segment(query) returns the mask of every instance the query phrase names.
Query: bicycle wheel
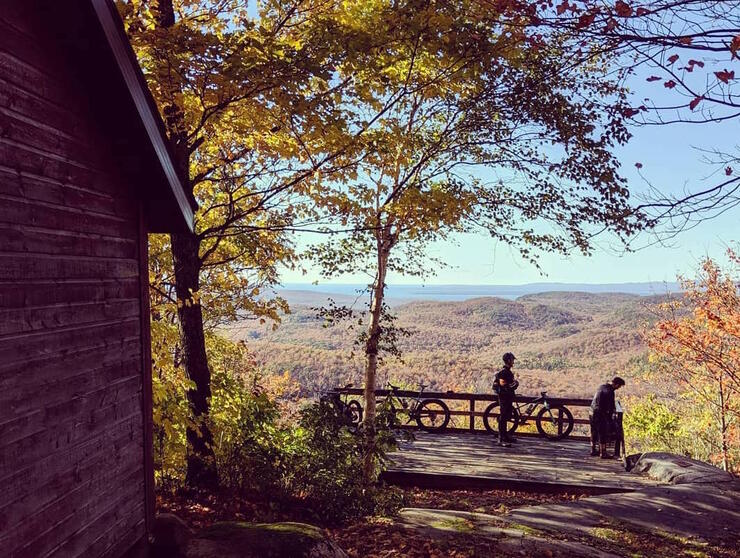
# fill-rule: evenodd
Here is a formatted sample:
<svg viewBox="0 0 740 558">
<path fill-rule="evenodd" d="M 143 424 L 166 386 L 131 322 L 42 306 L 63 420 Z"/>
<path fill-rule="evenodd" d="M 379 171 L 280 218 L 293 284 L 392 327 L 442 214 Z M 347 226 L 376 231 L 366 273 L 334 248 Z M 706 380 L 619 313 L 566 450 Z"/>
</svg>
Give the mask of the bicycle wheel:
<svg viewBox="0 0 740 558">
<path fill-rule="evenodd" d="M 483 420 L 486 430 L 497 435 L 498 433 L 499 402 L 493 402 L 488 406 L 484 412 Z M 507 432 L 511 434 L 517 430 L 520 422 L 520 414 L 515 406 L 512 410 L 512 414 L 507 426 Z"/>
<path fill-rule="evenodd" d="M 543 407 L 537 415 L 536 424 L 538 430 L 541 435 L 549 439 L 556 440 L 567 437 L 572 431 L 574 424 L 574 420 L 571 412 L 564 406 L 557 405 L 548 408 Z"/>
<path fill-rule="evenodd" d="M 445 403 L 438 399 L 428 399 L 421 402 L 415 414 L 415 419 L 419 427 L 423 430 L 430 432 L 438 432 L 445 429 L 450 419 L 450 413 L 449 409 Z"/>
<path fill-rule="evenodd" d="M 346 406 L 348 418 L 350 419 L 352 425 L 355 426 L 362 422 L 363 414 L 363 409 L 359 401 L 355 400 L 349 400 Z"/>
</svg>

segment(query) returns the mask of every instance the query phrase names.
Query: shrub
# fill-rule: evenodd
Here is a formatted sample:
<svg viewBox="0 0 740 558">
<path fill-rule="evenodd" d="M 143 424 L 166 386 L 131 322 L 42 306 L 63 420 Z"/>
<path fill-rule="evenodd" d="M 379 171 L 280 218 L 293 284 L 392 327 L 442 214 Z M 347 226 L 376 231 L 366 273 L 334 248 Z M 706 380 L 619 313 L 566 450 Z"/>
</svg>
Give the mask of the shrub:
<svg viewBox="0 0 740 558">
<path fill-rule="evenodd" d="M 304 496 L 307 503 L 316 516 L 325 521 L 342 521 L 370 514 L 385 514 L 395 512 L 401 504 L 399 494 L 381 485 L 368 486 L 363 483 L 361 474 L 363 462 L 362 443 L 363 438 L 361 432 L 351 432 L 346 423 L 346 419 L 336 412 L 330 404 L 316 403 L 305 407 L 301 412 L 298 431 L 299 441 L 294 458 L 292 480 L 292 492 Z M 381 462 L 389 448 L 388 433 L 381 429 L 376 446 L 376 456 Z"/>
<path fill-rule="evenodd" d="M 649 395 L 641 399 L 633 398 L 625 401 L 629 411 L 625 414 L 624 421 L 625 439 L 642 451 L 681 451 L 685 446 L 686 440 L 681 428 L 680 417 L 671 406 L 658 400 L 654 395 Z"/>
<path fill-rule="evenodd" d="M 270 493 L 279 498 L 284 496 L 287 490 L 288 461 L 293 443 L 290 431 L 280 428 L 277 423 L 279 412 L 277 405 L 254 384 L 251 389 L 244 385 L 237 384 L 226 390 L 219 390 L 213 400 L 213 411 L 211 417 L 211 427 L 214 437 L 214 451 L 220 483 L 225 487 L 243 494 L 256 493 Z"/>
<path fill-rule="evenodd" d="M 627 411 L 624 418 L 625 438 L 629 448 L 644 452 L 649 451 L 666 451 L 721 465 L 721 455 L 717 452 L 721 442 L 717 434 L 716 419 L 710 408 L 685 393 L 678 396 L 662 399 L 652 394 L 641 398 L 630 398 L 625 401 Z M 740 452 L 736 445 L 731 445 L 729 453 L 731 470 L 737 470 L 737 464 L 740 460 Z M 737 430 L 731 429 L 730 433 L 735 434 Z"/>
<path fill-rule="evenodd" d="M 313 403 L 303 407 L 294 421 L 283 422 L 280 407 L 254 381 L 249 384 L 231 377 L 222 379 L 213 401 L 212 427 L 217 468 L 221 487 L 287 508 L 299 502 L 310 516 L 326 523 L 337 523 L 370 514 L 393 514 L 402 504 L 400 492 L 378 484 L 367 486 L 362 482 L 362 434 L 349 429 L 346 419 L 327 402 Z M 380 462 L 394 445 L 394 439 L 389 430 L 380 430 L 377 456 Z"/>
<path fill-rule="evenodd" d="M 242 345 L 212 334 L 207 338 L 212 374 L 211 411 L 207 422 L 213 436 L 213 450 L 220 483 L 223 488 L 286 510 L 298 503 L 315 518 L 327 522 L 339 522 L 372 513 L 391 513 L 401 506 L 400 493 L 378 484 L 367 486 L 362 481 L 363 435 L 351 431 L 345 419 L 329 403 L 314 403 L 306 406 L 297 413 L 276 401 L 275 394 L 284 391 L 294 399 L 296 389 L 288 375 L 264 389 L 254 363 Z M 173 353 L 176 331 L 162 321 L 152 324 L 155 333 L 154 404 L 155 462 L 157 483 L 160 488 L 173 489 L 184 486 L 186 445 L 185 430 L 191 418 L 185 392 L 192 385 L 177 362 Z M 395 439 L 388 428 L 379 428 L 376 452 L 379 462 L 385 459 L 385 453 L 394 447 Z"/>
</svg>

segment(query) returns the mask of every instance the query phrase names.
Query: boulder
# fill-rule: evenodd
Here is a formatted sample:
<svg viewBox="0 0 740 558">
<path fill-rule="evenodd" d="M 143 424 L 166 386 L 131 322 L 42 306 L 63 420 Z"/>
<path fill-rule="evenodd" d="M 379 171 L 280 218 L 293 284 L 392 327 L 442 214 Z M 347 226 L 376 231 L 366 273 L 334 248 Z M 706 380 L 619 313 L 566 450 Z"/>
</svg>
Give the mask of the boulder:
<svg viewBox="0 0 740 558">
<path fill-rule="evenodd" d="M 632 467 L 631 472 L 645 474 L 655 480 L 676 485 L 694 483 L 706 483 L 731 482 L 735 478 L 730 474 L 718 468 L 706 463 L 686 457 L 664 452 L 651 452 L 642 454 Z"/>
<path fill-rule="evenodd" d="M 184 556 L 188 543 L 192 536 L 192 532 L 184 521 L 174 514 L 168 513 L 161 513 L 156 516 L 152 530 L 152 538 L 151 549 L 153 558 L 175 558 Z"/>
<path fill-rule="evenodd" d="M 318 528 L 307 524 L 289 522 L 266 524 L 256 524 L 241 522 L 220 522 L 202 530 L 189 543 L 186 558 L 348 558 L 345 553 L 324 536 L 323 532 Z"/>
</svg>

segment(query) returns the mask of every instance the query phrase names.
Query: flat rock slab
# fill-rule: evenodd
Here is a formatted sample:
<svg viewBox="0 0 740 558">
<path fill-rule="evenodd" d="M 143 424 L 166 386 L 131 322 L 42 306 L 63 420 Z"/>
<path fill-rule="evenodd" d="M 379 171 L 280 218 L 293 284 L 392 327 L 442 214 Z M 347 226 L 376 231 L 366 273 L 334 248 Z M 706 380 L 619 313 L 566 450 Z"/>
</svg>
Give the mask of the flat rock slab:
<svg viewBox="0 0 740 558">
<path fill-rule="evenodd" d="M 524 525 L 543 530 L 589 533 L 602 524 L 605 518 L 612 521 L 630 523 L 648 531 L 657 530 L 685 537 L 693 537 L 713 542 L 737 541 L 740 545 L 740 492 L 736 483 L 719 483 L 715 484 L 689 484 L 648 488 L 635 492 L 584 498 L 575 502 L 524 507 L 513 511 L 507 516 L 507 520 L 518 525 Z"/>
<path fill-rule="evenodd" d="M 427 475 L 429 482 L 424 486 L 433 486 L 435 477 L 442 481 L 454 476 L 463 482 L 468 478 L 470 485 L 484 485 L 483 481 L 487 480 L 504 488 L 527 489 L 527 485 L 535 486 L 558 485 L 561 489 L 600 488 L 601 492 L 639 489 L 661 483 L 646 477 L 627 473 L 619 460 L 604 460 L 588 456 L 591 448 L 587 442 L 576 440 L 549 441 L 538 437 L 518 437 L 518 443 L 509 448 L 503 448 L 496 445 L 494 436 L 482 434 L 434 434 L 418 432 L 414 441 L 400 443 L 400 451 L 390 454 L 393 462 L 386 470 L 394 477 L 401 478 L 404 474 L 409 480 Z"/>
<path fill-rule="evenodd" d="M 509 553 L 527 556 L 602 558 L 617 558 L 618 556 L 575 541 L 560 540 L 549 537 L 544 533 L 539 535 L 531 529 L 507 527 L 500 517 L 483 514 L 457 511 L 411 508 L 407 508 L 400 511 L 399 525 L 421 532 L 430 537 L 441 538 L 463 535 L 467 538 L 478 537 L 496 541 L 498 548 Z"/>
<path fill-rule="evenodd" d="M 256 524 L 241 522 L 221 522 L 204 529 L 188 542 L 186 558 L 348 558 L 345 553 L 325 537 L 320 528 L 300 523 L 289 523 Z"/>
<path fill-rule="evenodd" d="M 642 454 L 633 467 L 632 472 L 646 475 L 650 478 L 658 481 L 673 484 L 704 483 L 732 482 L 735 478 L 730 474 L 709 464 L 686 457 L 664 452 L 652 452 Z"/>
</svg>

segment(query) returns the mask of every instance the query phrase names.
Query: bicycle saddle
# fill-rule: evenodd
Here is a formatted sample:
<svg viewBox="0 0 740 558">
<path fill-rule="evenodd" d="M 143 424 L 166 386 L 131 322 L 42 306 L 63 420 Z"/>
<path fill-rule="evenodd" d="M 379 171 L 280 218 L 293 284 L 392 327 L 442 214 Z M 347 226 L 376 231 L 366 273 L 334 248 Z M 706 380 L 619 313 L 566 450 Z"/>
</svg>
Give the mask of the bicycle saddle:
<svg viewBox="0 0 740 558">
<path fill-rule="evenodd" d="M 353 383 L 347 383 L 349 384 L 345 385 L 343 389 L 348 389 L 352 387 L 353 385 Z"/>
<path fill-rule="evenodd" d="M 547 395 L 547 391 L 541 391 L 541 396 L 544 397 Z"/>
<path fill-rule="evenodd" d="M 419 385 L 420 390 L 426 389 L 425 388 L 429 386 L 421 382 L 420 381 Z"/>
<path fill-rule="evenodd" d="M 390 389 L 396 390 L 400 390 L 400 387 L 394 385 L 389 382 L 388 381 L 388 385 Z"/>
</svg>

